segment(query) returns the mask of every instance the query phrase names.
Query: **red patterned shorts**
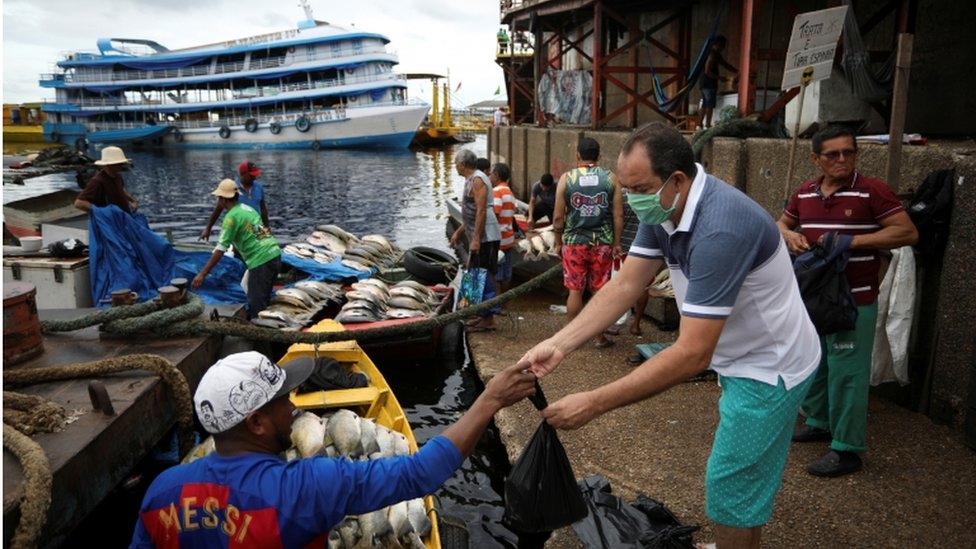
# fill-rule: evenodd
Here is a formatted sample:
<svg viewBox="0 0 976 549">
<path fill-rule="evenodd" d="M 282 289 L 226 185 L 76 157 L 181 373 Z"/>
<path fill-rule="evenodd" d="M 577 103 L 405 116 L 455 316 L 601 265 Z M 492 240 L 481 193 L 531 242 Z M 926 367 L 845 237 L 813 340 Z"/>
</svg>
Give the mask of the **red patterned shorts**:
<svg viewBox="0 0 976 549">
<path fill-rule="evenodd" d="M 562 260 L 564 271 L 564 285 L 567 289 L 575 291 L 583 291 L 588 289 L 592 292 L 599 290 L 610 278 L 613 261 L 613 250 L 611 245 L 600 245 L 596 246 L 584 245 L 564 245 L 561 249 Z"/>
</svg>

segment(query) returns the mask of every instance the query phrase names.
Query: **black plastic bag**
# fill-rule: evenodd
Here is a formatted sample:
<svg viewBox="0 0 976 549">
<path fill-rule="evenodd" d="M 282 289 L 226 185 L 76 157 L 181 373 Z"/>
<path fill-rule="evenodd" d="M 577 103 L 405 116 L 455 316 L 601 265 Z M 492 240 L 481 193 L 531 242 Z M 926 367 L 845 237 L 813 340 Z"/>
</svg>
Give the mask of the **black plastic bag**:
<svg viewBox="0 0 976 549">
<path fill-rule="evenodd" d="M 632 505 L 611 494 L 610 483 L 604 476 L 592 475 L 579 482 L 588 510 L 588 516 L 573 525 L 573 529 L 588 548 L 597 549 L 695 549 L 692 533 L 698 530 L 699 526 L 683 526 L 671 512 L 660 502 L 641 494 Z"/>
<path fill-rule="evenodd" d="M 586 516 L 587 508 L 564 448 L 559 440 L 555 429 L 543 420 L 512 468 L 504 486 L 505 512 L 505 521 L 512 529 L 525 532 L 549 532 L 571 524 Z M 537 381 L 536 394 L 530 399 L 540 411 L 547 406 L 546 402 Z"/>
</svg>

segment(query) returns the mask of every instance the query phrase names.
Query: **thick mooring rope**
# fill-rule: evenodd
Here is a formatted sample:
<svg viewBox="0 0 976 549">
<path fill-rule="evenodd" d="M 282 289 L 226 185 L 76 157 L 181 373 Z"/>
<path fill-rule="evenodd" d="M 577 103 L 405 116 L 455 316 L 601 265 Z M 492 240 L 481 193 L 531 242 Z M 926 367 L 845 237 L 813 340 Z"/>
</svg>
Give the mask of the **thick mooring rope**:
<svg viewBox="0 0 976 549">
<path fill-rule="evenodd" d="M 338 331 L 340 332 L 312 332 L 286 331 L 247 324 L 194 320 L 179 322 L 156 328 L 153 334 L 159 337 L 182 337 L 207 333 L 219 335 L 243 337 L 255 341 L 266 341 L 285 344 L 296 343 L 316 344 L 337 341 L 355 340 L 359 342 L 370 342 L 398 336 L 430 332 L 436 328 L 458 321 L 531 292 L 563 271 L 560 263 L 530 281 L 480 304 L 442 315 L 432 317 L 426 320 L 378 328 Z"/>
<path fill-rule="evenodd" d="M 7 370 L 3 371 L 3 381 L 6 388 L 16 388 L 39 383 L 81 378 L 87 378 L 134 370 L 147 370 L 159 376 L 171 389 L 177 410 L 178 433 L 181 456 L 193 447 L 193 414 L 192 399 L 187 381 L 181 371 L 169 361 L 157 355 L 143 354 L 134 354 L 85 363 L 53 367 Z"/>
<path fill-rule="evenodd" d="M 41 447 L 27 436 L 21 433 L 11 426 L 3 424 L 3 447 L 15 455 L 21 463 L 25 480 L 25 489 L 24 498 L 20 505 L 20 518 L 10 544 L 11 549 L 30 549 L 36 547 L 40 533 L 46 521 L 47 512 L 51 502 L 51 490 L 53 478 L 46 455 Z"/>
<path fill-rule="evenodd" d="M 3 391 L 3 422 L 15 428 L 27 436 L 40 432 L 54 432 L 62 430 L 66 421 L 64 408 L 44 398 L 34 395 L 29 395 Z"/>
</svg>

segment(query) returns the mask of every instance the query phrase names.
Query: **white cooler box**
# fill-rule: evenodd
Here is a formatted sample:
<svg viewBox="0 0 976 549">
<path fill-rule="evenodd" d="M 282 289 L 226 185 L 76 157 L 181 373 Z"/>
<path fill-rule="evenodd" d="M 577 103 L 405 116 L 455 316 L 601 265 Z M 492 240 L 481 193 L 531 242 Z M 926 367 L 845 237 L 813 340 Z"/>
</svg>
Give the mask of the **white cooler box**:
<svg viewBox="0 0 976 549">
<path fill-rule="evenodd" d="M 62 258 L 9 256 L 3 258 L 4 281 L 18 280 L 32 283 L 36 289 L 36 301 L 39 309 L 67 309 L 92 307 L 88 257 L 66 259 Z"/>
</svg>

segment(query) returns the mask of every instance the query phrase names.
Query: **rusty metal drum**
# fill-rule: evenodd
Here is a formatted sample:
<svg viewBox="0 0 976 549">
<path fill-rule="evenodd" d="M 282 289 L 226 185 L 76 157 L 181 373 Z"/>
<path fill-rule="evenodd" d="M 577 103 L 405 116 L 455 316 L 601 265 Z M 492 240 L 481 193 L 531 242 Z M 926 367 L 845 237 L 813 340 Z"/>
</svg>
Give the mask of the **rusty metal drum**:
<svg viewBox="0 0 976 549">
<path fill-rule="evenodd" d="M 21 281 L 8 281 L 3 284 L 3 355 L 4 365 L 13 365 L 25 361 L 38 355 L 43 352 L 43 342 L 37 310 L 36 297 L 36 289 L 33 284 Z"/>
</svg>

